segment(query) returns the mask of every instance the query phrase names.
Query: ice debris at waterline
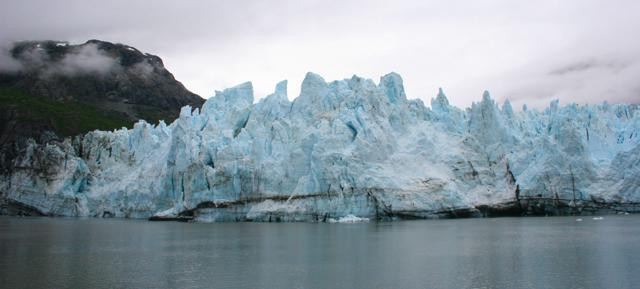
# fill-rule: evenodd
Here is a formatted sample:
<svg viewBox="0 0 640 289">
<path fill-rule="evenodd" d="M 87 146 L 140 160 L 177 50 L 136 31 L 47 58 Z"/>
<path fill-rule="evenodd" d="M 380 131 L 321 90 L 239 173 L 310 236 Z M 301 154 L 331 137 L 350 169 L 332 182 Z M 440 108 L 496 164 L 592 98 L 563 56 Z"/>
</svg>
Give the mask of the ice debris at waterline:
<svg viewBox="0 0 640 289">
<path fill-rule="evenodd" d="M 254 104 L 252 84 L 248 82 L 220 92 L 206 101 L 201 110 L 183 107 L 179 119 L 169 125 L 161 122 L 155 126 L 140 120 L 131 130 L 96 131 L 58 143 L 37 144 L 32 142 L 14 162 L 14 170 L 3 176 L 0 186 L 2 210 L 5 214 L 36 214 L 64 216 L 187 218 L 199 221 L 329 221 L 351 215 L 374 220 L 383 219 L 543 214 L 570 214 L 602 212 L 636 212 L 640 210 L 640 113 L 637 105 L 571 105 L 560 107 L 556 101 L 543 111 L 530 110 L 514 111 L 508 101 L 499 106 L 486 91 L 481 101 L 464 110 L 451 106 L 441 90 L 427 108 L 419 99 L 406 99 L 401 77 L 394 73 L 383 76 L 377 85 L 371 80 L 358 77 L 328 83 L 316 74 L 308 73 L 303 81 L 300 96 L 288 101 L 286 82 L 277 83 L 275 92 Z"/>
<path fill-rule="evenodd" d="M 363 218 L 355 216 L 351 214 L 347 215 L 338 219 L 329 218 L 327 221 L 330 223 L 356 223 L 369 222 L 369 218 Z"/>
</svg>

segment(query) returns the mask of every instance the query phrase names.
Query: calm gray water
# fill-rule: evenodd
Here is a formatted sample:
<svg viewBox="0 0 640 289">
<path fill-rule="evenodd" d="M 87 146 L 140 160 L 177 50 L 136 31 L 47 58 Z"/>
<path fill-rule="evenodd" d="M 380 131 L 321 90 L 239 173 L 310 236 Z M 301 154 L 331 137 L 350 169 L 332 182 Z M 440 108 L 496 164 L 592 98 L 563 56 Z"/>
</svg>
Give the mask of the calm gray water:
<svg viewBox="0 0 640 289">
<path fill-rule="evenodd" d="M 575 217 L 508 218 L 410 221 L 384 223 L 342 224 L 288 223 L 228 223 L 206 224 L 103 219 L 0 218 L 0 287 L 5 288 L 640 288 L 640 216 L 605 216 L 602 221 L 583 216 L 584 221 L 578 223 Z"/>
</svg>

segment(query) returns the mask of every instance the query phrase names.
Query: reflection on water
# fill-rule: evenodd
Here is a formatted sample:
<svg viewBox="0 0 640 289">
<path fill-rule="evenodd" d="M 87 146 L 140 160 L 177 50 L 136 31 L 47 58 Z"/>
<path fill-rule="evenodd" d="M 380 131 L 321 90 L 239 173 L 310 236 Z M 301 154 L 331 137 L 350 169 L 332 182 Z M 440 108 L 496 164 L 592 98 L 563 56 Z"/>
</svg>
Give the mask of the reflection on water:
<svg viewBox="0 0 640 289">
<path fill-rule="evenodd" d="M 640 216 L 606 216 L 602 221 L 585 218 L 581 223 L 572 217 L 437 220 L 355 224 L 269 223 L 233 223 L 201 224 L 123 220 L 29 218 L 0 217 L 0 288 L 297 288 L 638 288 L 640 281 Z"/>
</svg>

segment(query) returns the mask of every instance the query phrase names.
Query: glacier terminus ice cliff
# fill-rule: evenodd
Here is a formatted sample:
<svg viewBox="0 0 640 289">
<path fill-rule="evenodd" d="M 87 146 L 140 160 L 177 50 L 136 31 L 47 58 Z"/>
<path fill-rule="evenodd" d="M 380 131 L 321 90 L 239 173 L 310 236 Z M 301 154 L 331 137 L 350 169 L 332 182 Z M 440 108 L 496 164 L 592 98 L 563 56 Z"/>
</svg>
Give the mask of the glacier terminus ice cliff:
<svg viewBox="0 0 640 289">
<path fill-rule="evenodd" d="M 416 218 L 586 214 L 640 212 L 640 110 L 638 105 L 611 104 L 559 106 L 557 100 L 541 111 L 530 109 L 514 110 L 508 101 L 498 105 L 486 91 L 481 100 L 465 110 L 451 106 L 441 90 L 431 102 L 430 109 L 417 99 L 409 100 L 405 95 L 401 77 L 394 73 L 383 76 L 378 83 L 358 77 L 330 82 L 313 73 L 308 73 L 302 84 L 300 96 L 291 101 L 287 98 L 287 82 L 277 83 L 274 93 L 254 103 L 252 83 L 246 83 L 218 92 L 199 109 L 184 106 L 177 120 L 170 124 L 137 122 L 131 130 L 95 131 L 73 138 L 41 144 L 31 142 L 13 162 L 12 170 L 0 177 L 0 211 L 4 214 L 22 214 L 166 219 L 181 218 L 199 221 L 329 221 L 347 217 L 377 220 Z"/>
</svg>

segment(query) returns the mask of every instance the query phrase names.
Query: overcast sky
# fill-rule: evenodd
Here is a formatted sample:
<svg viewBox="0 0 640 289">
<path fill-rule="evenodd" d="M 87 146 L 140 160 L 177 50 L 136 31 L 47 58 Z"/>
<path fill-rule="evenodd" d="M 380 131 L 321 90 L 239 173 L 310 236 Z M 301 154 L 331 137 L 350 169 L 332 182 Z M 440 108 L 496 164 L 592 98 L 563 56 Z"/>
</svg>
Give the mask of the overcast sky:
<svg viewBox="0 0 640 289">
<path fill-rule="evenodd" d="M 289 79 L 289 99 L 298 96 L 301 81 L 307 71 L 316 72 L 328 80 L 349 78 L 354 74 L 378 81 L 381 76 L 393 70 L 403 76 L 408 98 L 422 98 L 427 104 L 441 86 L 452 103 L 463 108 L 480 99 L 484 89 L 489 90 L 498 102 L 509 98 L 517 108 L 524 102 L 535 107 L 545 106 L 556 97 L 561 103 L 640 102 L 640 1 L 589 1 L 585 0 L 543 1 L 276 1 L 61 1 L 3 0 L 0 12 L 0 41 L 53 39 L 81 43 L 89 39 L 98 39 L 127 44 L 163 58 L 166 67 L 189 89 L 206 98 L 223 89 L 249 80 L 253 82 L 257 99 L 271 93 L 278 80 Z"/>
</svg>

